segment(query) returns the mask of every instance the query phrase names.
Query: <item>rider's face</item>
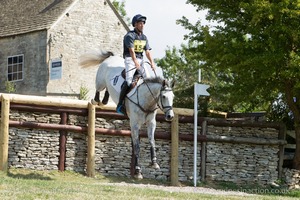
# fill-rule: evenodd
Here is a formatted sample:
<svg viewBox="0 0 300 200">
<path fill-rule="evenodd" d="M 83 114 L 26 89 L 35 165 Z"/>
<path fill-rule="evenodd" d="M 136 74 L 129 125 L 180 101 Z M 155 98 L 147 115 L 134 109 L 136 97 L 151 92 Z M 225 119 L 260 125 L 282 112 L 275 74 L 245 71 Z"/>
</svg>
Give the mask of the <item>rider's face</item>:
<svg viewBox="0 0 300 200">
<path fill-rule="evenodd" d="M 135 27 L 139 32 L 143 32 L 143 30 L 145 23 L 142 21 L 138 21 L 140 22 L 136 22 Z"/>
</svg>

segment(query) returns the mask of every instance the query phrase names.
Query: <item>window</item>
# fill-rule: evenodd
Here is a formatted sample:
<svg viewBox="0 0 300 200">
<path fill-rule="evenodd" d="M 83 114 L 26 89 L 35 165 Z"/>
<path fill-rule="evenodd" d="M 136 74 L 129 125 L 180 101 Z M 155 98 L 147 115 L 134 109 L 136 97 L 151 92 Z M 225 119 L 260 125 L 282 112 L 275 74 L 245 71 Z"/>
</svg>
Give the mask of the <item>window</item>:
<svg viewBox="0 0 300 200">
<path fill-rule="evenodd" d="M 23 80 L 23 75 L 24 59 L 24 55 L 18 55 L 14 56 L 8 57 L 8 63 L 7 80 L 10 81 L 16 81 Z"/>
</svg>

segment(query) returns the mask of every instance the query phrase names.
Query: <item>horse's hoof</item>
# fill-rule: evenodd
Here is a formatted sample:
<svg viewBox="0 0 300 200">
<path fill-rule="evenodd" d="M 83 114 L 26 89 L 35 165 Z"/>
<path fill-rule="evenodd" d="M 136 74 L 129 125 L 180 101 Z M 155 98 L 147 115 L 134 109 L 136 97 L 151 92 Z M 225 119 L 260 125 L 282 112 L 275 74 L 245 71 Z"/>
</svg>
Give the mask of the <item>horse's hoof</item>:
<svg viewBox="0 0 300 200">
<path fill-rule="evenodd" d="M 156 170 L 161 168 L 160 167 L 157 163 L 153 163 L 149 166 L 151 166 L 151 168 L 156 169 Z"/>
<path fill-rule="evenodd" d="M 93 105 L 98 105 L 98 102 L 93 99 L 91 101 L 92 106 Z"/>
<path fill-rule="evenodd" d="M 138 174 L 134 174 L 134 178 L 139 180 L 143 179 L 143 175 L 140 173 L 136 173 Z"/>
</svg>

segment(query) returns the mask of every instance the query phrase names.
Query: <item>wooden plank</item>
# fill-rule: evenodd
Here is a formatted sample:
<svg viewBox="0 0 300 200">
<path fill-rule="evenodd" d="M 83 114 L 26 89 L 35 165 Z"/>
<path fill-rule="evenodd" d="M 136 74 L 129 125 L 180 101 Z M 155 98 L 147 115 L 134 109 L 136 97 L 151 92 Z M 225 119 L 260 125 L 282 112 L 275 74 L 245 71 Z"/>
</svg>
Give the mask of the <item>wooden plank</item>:
<svg viewBox="0 0 300 200">
<path fill-rule="evenodd" d="M 194 111 L 193 109 L 181 108 L 173 108 L 174 113 L 180 115 L 188 116 L 192 116 L 194 115 Z M 157 113 L 160 114 L 164 114 L 163 111 L 162 112 L 159 108 Z"/>
<path fill-rule="evenodd" d="M 1 93 L 7 95 L 8 95 L 11 103 L 29 104 L 28 103 L 35 105 L 51 106 L 64 107 L 69 107 L 84 108 L 88 108 L 88 105 L 89 101 L 79 100 L 75 99 L 59 98 L 51 97 L 39 96 L 27 95 L 13 94 L 9 94 Z M 179 108 L 173 108 L 174 112 L 175 113 L 179 115 L 190 116 L 194 116 L 193 109 Z M 115 110 L 115 105 L 114 103 L 110 103 L 106 105 L 95 106 L 98 108 L 108 110 Z M 159 108 L 158 111 L 159 114 L 163 114 L 163 113 Z M 0 96 L 0 101 L 1 99 L 1 94 Z"/>
<path fill-rule="evenodd" d="M 207 135 L 207 141 L 210 142 L 221 142 L 228 143 L 247 144 L 266 145 L 286 145 L 287 143 L 285 139 L 273 139 L 255 138 L 251 138 L 237 137 L 223 136 L 211 135 Z"/>
<path fill-rule="evenodd" d="M 1 114 L 0 133 L 0 170 L 3 171 L 7 172 L 8 168 L 8 154 L 9 134 L 9 117 L 10 103 L 9 96 L 1 94 Z"/>
<path fill-rule="evenodd" d="M 294 129 L 293 131 L 289 130 L 290 131 L 286 131 L 286 134 L 291 137 L 295 139 L 296 137 Z"/>
<path fill-rule="evenodd" d="M 278 164 L 278 179 L 281 179 L 283 174 L 283 165 L 284 159 L 285 145 L 287 144 L 282 144 L 280 145 L 279 146 L 279 150 L 278 155 L 279 159 Z M 279 131 L 278 138 L 280 140 L 286 141 L 286 127 L 283 123 L 282 125 L 281 123 Z"/>
<path fill-rule="evenodd" d="M 296 144 L 289 144 L 285 145 L 285 148 L 294 149 L 296 149 Z"/>
<path fill-rule="evenodd" d="M 30 101 L 30 104 L 37 105 L 53 106 L 64 107 L 71 107 L 84 108 L 88 108 L 88 101 L 79 100 L 73 99 L 68 99 L 51 97 L 39 96 L 34 96 L 15 94 L 4 94 L 7 95 L 10 100 L 11 103 L 19 103 L 28 104 Z"/>
<path fill-rule="evenodd" d="M 88 116 L 88 140 L 87 159 L 87 176 L 91 177 L 95 177 L 95 115 L 96 111 L 95 106 L 90 103 L 89 103 L 88 107 L 89 111 Z"/>
<path fill-rule="evenodd" d="M 178 155 L 179 149 L 179 128 L 178 122 L 179 124 L 179 119 L 178 114 L 175 114 L 171 124 L 171 186 L 178 186 L 179 184 L 179 174 L 178 166 L 179 158 L 178 160 L 179 153 Z"/>
</svg>

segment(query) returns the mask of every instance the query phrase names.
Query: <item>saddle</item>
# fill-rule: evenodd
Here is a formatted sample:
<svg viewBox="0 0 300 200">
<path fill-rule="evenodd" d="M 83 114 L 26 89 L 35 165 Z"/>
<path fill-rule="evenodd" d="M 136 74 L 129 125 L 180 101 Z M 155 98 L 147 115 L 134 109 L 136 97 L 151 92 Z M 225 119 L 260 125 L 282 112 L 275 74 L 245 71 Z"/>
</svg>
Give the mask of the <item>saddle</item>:
<svg viewBox="0 0 300 200">
<path fill-rule="evenodd" d="M 134 74 L 130 89 L 129 88 L 128 92 L 132 90 L 137 84 L 142 75 L 141 75 L 139 70 L 136 70 Z M 121 75 L 125 81 L 126 79 L 126 69 L 124 69 L 121 73 Z"/>
</svg>

